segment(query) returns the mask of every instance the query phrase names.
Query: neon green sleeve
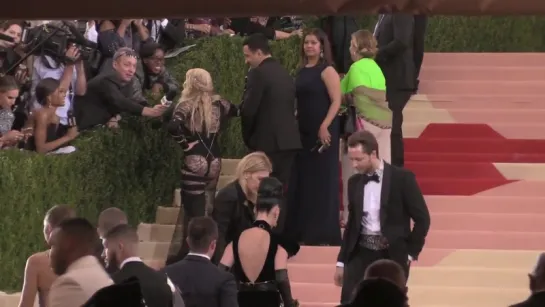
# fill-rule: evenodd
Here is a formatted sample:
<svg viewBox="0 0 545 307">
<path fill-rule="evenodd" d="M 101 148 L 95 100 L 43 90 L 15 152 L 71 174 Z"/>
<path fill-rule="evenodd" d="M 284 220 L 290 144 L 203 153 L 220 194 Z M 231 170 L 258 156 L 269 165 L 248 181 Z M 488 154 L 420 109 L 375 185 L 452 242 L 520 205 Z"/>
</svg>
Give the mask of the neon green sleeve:
<svg viewBox="0 0 545 307">
<path fill-rule="evenodd" d="M 362 86 L 371 87 L 371 83 L 370 81 L 369 74 L 356 63 L 351 65 L 351 66 L 348 72 L 342 80 L 341 83 L 341 90 L 343 94 L 352 91 L 355 87 Z"/>
</svg>

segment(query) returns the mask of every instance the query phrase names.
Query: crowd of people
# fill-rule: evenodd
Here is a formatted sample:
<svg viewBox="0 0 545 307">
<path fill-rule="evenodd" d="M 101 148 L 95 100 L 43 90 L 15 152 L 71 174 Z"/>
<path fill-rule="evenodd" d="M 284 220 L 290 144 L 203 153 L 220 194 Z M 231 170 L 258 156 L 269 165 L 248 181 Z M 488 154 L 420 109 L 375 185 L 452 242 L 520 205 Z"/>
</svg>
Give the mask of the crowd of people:
<svg viewBox="0 0 545 307">
<path fill-rule="evenodd" d="M 21 307 L 31 306 L 37 292 L 42 306 L 57 307 L 90 306 L 175 306 L 297 306 L 299 302 L 292 296 L 286 262 L 299 251 L 299 244 L 341 246 L 333 280 L 342 290 L 341 303 L 345 306 L 407 306 L 406 284 L 411 262 L 418 259 L 430 226 L 430 215 L 413 173 L 403 168 L 402 110 L 418 86 L 417 37 L 423 38 L 417 27 L 420 17 L 404 14 L 380 15 L 375 31 L 361 30 L 352 32 L 347 47 L 352 63 L 345 72 L 336 67 L 329 35 L 319 28 L 288 33 L 268 25 L 271 19 L 256 17 L 242 19 L 150 20 L 108 20 L 87 22 L 84 36 L 100 48 L 101 58 L 97 66 L 90 65 L 87 50 L 74 43 L 67 44 L 62 56 L 45 53 L 34 58 L 31 76 L 20 66 L 0 78 L 0 143 L 4 148 L 22 147 L 44 153 L 73 151 L 69 144 L 82 131 L 103 127 L 118 129 L 120 119 L 128 114 L 160 119 L 170 109 L 173 116 L 163 125 L 184 151 L 181 175 L 182 210 L 177 224 L 182 230 L 182 240 L 174 243 L 165 269 L 158 272 L 147 266 L 137 256 L 138 236 L 119 209 L 111 208 L 100 214 L 97 229 L 67 206 L 56 206 L 49 211 L 44 222 L 44 234 L 51 249 L 31 256 L 27 262 Z M 188 69 L 181 87 L 164 66 L 166 53 L 177 45 L 179 37 L 246 34 L 241 51 L 249 67 L 241 105 L 234 105 L 214 90 L 213 77 L 203 68 Z M 235 180 L 216 193 L 216 185 L 221 169 L 220 134 L 230 117 L 241 117 L 242 140 L 251 152 L 239 162 Z M 295 35 L 302 35 L 300 65 L 294 79 L 272 55 L 268 40 L 286 38 Z M 3 35 L 12 38 L 2 59 L 10 63 L 21 54 L 16 48 L 23 35 L 18 23 L 8 22 L 0 25 Z M 21 81 L 30 81 L 31 114 L 19 121 L 13 108 L 20 96 Z M 341 159 L 346 215 L 340 218 L 339 178 Z M 145 97 L 145 91 L 162 98 L 160 104 L 151 106 Z M 543 286 L 542 272 L 532 276 L 536 289 Z M 341 237 L 341 222 L 347 227 Z M 66 21 L 53 26 L 62 29 Z M 171 103 L 180 94 L 179 102 Z"/>
<path fill-rule="evenodd" d="M 270 39 L 282 39 L 301 34 L 301 21 L 295 16 L 280 17 L 224 18 L 220 19 L 206 18 L 187 19 L 58 21 L 25 22 L 14 20 L 0 21 L 0 103 L 0 148 L 22 148 L 44 153 L 50 153 L 66 147 L 83 131 L 105 126 L 115 128 L 121 118 L 119 113 L 158 118 L 167 111 L 163 104 L 155 108 L 149 107 L 148 94 L 155 98 L 163 97 L 169 104 L 180 92 L 179 80 L 174 80 L 164 65 L 166 54 L 178 51 L 187 40 L 208 36 L 262 33 Z M 50 110 L 37 112 L 42 109 Z"/>
<path fill-rule="evenodd" d="M 161 268 L 151 267 L 138 257 L 139 238 L 136 229 L 129 225 L 126 213 L 115 207 L 108 208 L 100 213 L 96 227 L 87 220 L 78 216 L 74 208 L 63 205 L 54 206 L 45 214 L 43 235 L 50 249 L 30 255 L 26 265 L 20 307 L 34 306 L 36 296 L 40 307 L 72 307 L 76 306 L 115 307 L 124 306 L 133 307 L 214 307 L 218 306 L 239 307 L 262 306 L 266 307 L 299 306 L 291 291 L 289 276 L 288 259 L 299 252 L 299 245 L 273 230 L 278 224 L 284 193 L 283 183 L 273 177 L 263 177 L 258 185 L 252 219 L 239 224 L 239 230 L 217 257 L 222 235 L 219 225 L 212 217 L 194 217 L 187 227 L 188 254 L 182 259 Z M 410 290 L 407 285 L 409 263 L 401 259 L 403 252 L 399 241 L 387 251 L 379 246 L 385 242 L 364 239 L 358 244 L 353 242 L 357 234 L 351 223 L 339 254 L 339 261 L 348 260 L 346 274 L 335 272 L 335 283 L 343 287 L 344 302 L 338 307 L 408 307 Z M 529 277 L 531 294 L 528 300 L 512 307 L 542 306 L 545 287 L 545 253 L 542 253 Z M 365 155 L 366 150 L 372 149 L 370 164 L 359 161 L 358 168 L 385 167 L 374 153 L 378 147 L 371 134 L 359 132 L 349 139 L 350 156 Z M 373 181 L 363 172 L 351 179 L 350 194 L 363 179 Z M 407 171 L 392 169 L 396 176 L 408 176 Z M 422 247 L 409 245 L 410 255 Z M 350 260 L 348 249 L 353 249 L 356 254 Z M 385 231 L 391 232 L 392 223 L 385 225 Z M 351 214 L 360 215 L 355 210 Z"/>
</svg>

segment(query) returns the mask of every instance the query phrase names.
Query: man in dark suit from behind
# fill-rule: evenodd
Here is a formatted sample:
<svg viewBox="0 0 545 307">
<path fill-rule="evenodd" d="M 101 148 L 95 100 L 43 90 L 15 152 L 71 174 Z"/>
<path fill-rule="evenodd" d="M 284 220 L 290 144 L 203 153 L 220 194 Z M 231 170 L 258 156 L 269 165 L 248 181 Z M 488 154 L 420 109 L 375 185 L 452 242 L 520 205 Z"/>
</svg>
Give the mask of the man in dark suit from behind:
<svg viewBox="0 0 545 307">
<path fill-rule="evenodd" d="M 510 306 L 511 307 L 540 307 L 545 306 L 545 253 L 541 253 L 539 257 L 536 265 L 533 271 L 529 275 L 529 284 L 531 295 L 526 301 Z"/>
<path fill-rule="evenodd" d="M 391 159 L 392 165 L 404 167 L 404 149 L 402 129 L 403 117 L 403 110 L 414 92 L 416 87 L 416 72 L 414 58 L 414 16 L 410 14 L 400 13 L 393 13 L 391 14 L 381 14 L 375 27 L 374 34 L 378 43 L 378 52 L 375 59 L 377 63 L 383 71 L 386 81 L 386 96 L 390 110 L 392 110 L 393 116 L 391 136 Z"/>
<path fill-rule="evenodd" d="M 253 34 L 245 39 L 243 43 L 243 51 L 246 63 L 252 68 L 248 73 L 241 106 L 241 127 L 243 140 L 248 148 L 253 151 L 262 151 L 268 156 L 272 163 L 273 169 L 271 176 L 276 177 L 287 187 L 296 154 L 302 147 L 297 120 L 295 115 L 296 105 L 295 86 L 293 77 L 289 73 L 277 60 L 273 58 L 267 37 L 261 34 Z M 282 232 L 288 208 L 282 202 L 280 217 L 276 228 L 276 232 Z"/>
<path fill-rule="evenodd" d="M 414 93 L 417 94 L 420 82 L 419 77 L 424 56 L 425 44 L 426 30 L 428 22 L 428 16 L 424 14 L 418 14 L 414 16 L 414 36 L 413 40 L 414 50 L 413 48 L 414 54 L 413 54 L 415 69 L 415 89 Z"/>
<path fill-rule="evenodd" d="M 255 34 L 246 38 L 243 43 L 243 51 L 246 63 L 250 65 L 251 69 L 249 73 L 242 103 L 241 114 L 243 140 L 250 150 L 265 152 L 273 164 L 273 171 L 271 175 L 277 178 L 286 185 L 289 179 L 296 151 L 302 148 L 295 112 L 295 86 L 293 78 L 285 68 L 271 54 L 271 50 L 267 38 L 261 34 Z"/>
<path fill-rule="evenodd" d="M 173 291 L 168 283 L 166 275 L 156 271 L 145 264 L 137 255 L 138 245 L 139 239 L 136 230 L 130 226 L 125 224 L 121 224 L 113 228 L 105 235 L 103 239 L 106 255 L 106 260 L 109 266 L 119 267 L 119 271 L 112 275 L 112 278 L 115 283 L 122 283 L 132 278 L 136 278 L 140 284 L 143 297 L 148 307 L 164 307 L 172 306 Z"/>
<path fill-rule="evenodd" d="M 238 307 L 237 292 L 237 288 L 234 276 L 230 273 L 220 269 L 209 260 L 214 253 L 218 236 L 218 230 L 217 225 L 214 220 L 209 217 L 196 217 L 191 220 L 188 227 L 188 233 L 187 240 L 190 250 L 189 254 L 182 260 L 166 267 L 165 271 L 170 279 L 181 291 L 186 307 Z"/>
</svg>

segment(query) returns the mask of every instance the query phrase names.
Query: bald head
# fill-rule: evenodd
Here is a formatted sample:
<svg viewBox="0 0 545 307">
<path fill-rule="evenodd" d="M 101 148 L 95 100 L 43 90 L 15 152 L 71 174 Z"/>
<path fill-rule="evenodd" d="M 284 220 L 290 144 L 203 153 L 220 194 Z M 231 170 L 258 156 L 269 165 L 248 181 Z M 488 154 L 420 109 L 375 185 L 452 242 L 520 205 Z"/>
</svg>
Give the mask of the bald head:
<svg viewBox="0 0 545 307">
<path fill-rule="evenodd" d="M 128 220 L 125 212 L 120 209 L 116 207 L 110 207 L 101 212 L 98 219 L 98 232 L 100 237 L 103 237 L 110 231 L 115 227 L 119 225 L 124 225 L 128 224 Z"/>
<path fill-rule="evenodd" d="M 386 259 L 382 259 L 374 262 L 365 270 L 364 280 L 378 278 L 387 280 L 393 283 L 403 290 L 406 286 L 406 279 L 404 271 L 402 267 L 396 262 L 391 260 Z"/>
</svg>

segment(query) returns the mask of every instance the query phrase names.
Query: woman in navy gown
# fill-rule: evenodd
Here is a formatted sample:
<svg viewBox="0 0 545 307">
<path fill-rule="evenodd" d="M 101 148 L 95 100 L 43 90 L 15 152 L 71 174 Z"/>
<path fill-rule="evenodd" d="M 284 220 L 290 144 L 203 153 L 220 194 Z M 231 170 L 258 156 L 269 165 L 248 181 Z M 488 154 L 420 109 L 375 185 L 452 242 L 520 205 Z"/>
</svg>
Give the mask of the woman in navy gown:
<svg viewBox="0 0 545 307">
<path fill-rule="evenodd" d="M 340 207 L 339 190 L 339 155 L 340 123 L 337 115 L 341 104 L 340 78 L 333 66 L 330 47 L 326 34 L 321 29 L 310 29 L 304 38 L 301 48 L 301 67 L 296 76 L 297 114 L 303 149 L 297 157 L 289 187 L 288 222 L 286 233 L 293 235 L 296 240 L 306 245 L 340 245 L 341 239 L 339 216 Z"/>
</svg>

